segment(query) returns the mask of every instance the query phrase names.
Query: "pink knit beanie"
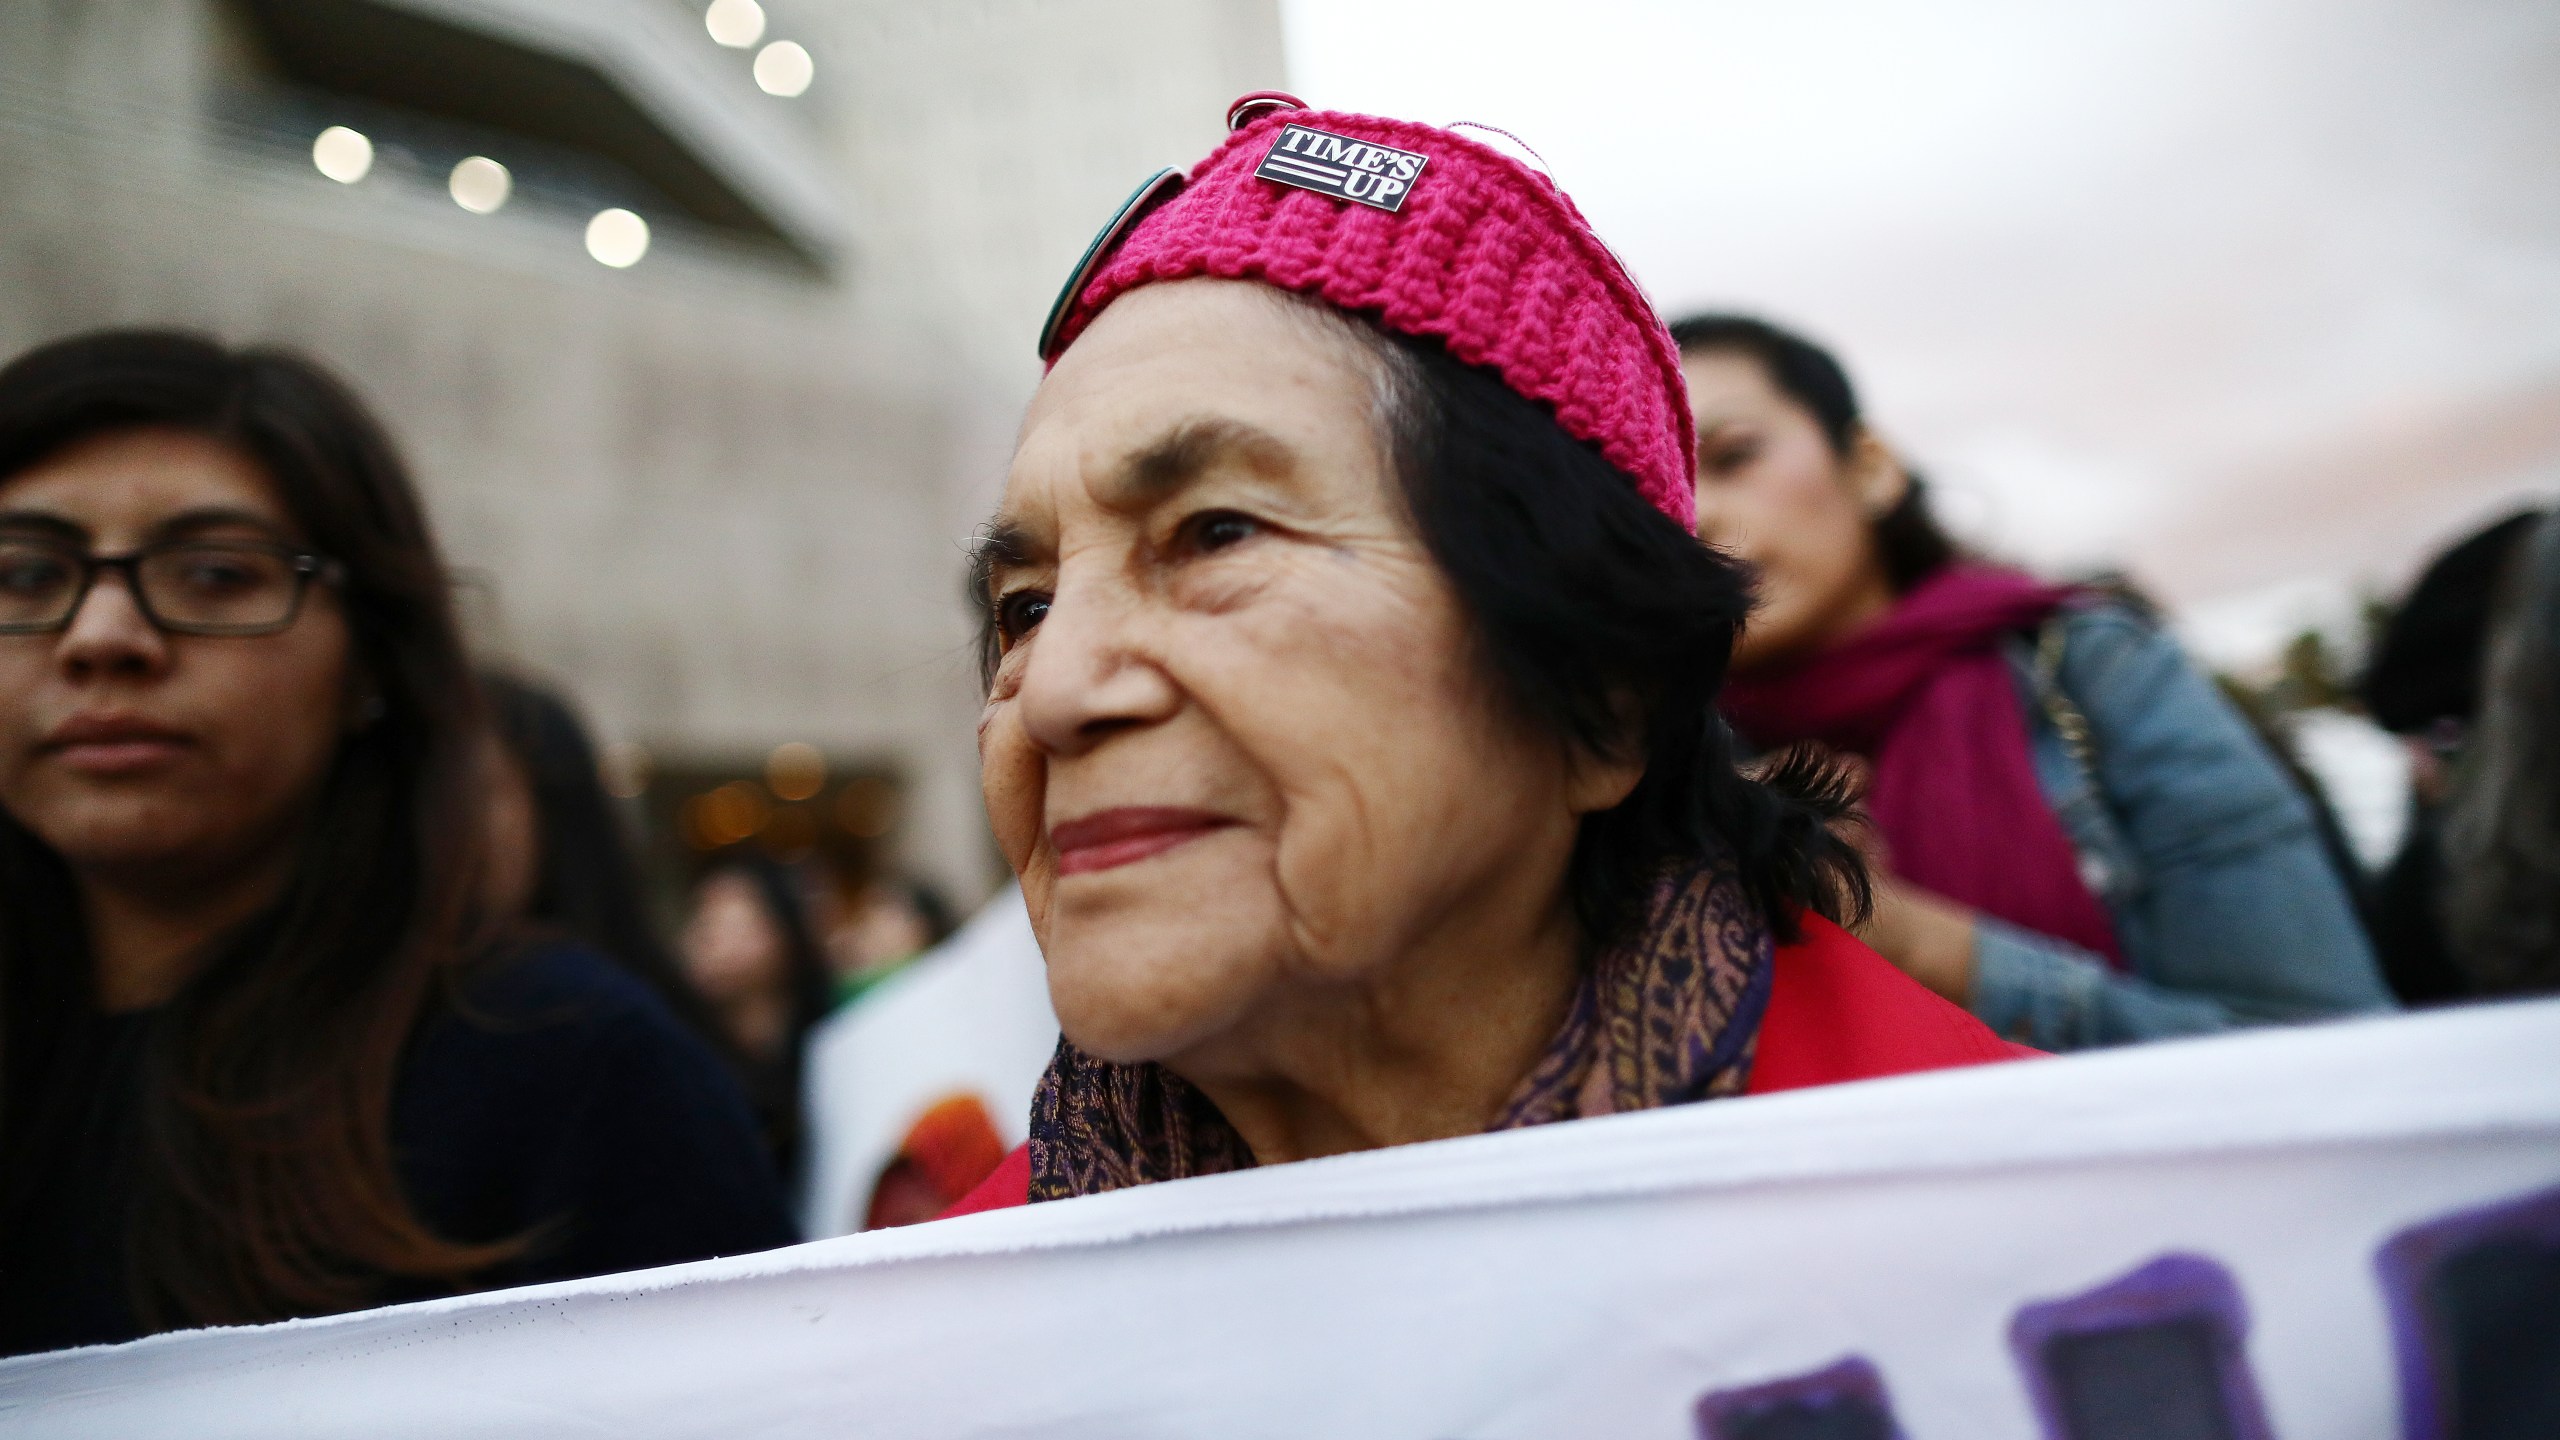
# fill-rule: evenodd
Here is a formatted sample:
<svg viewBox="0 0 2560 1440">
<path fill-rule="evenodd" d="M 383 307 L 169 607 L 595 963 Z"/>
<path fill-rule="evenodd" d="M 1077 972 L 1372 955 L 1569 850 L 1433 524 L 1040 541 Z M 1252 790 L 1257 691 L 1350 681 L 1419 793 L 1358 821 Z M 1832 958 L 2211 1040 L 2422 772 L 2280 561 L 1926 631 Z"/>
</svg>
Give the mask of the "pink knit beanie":
<svg viewBox="0 0 2560 1440">
<path fill-rule="evenodd" d="M 1437 127 L 1342 112 L 1308 110 L 1293 98 L 1265 91 L 1237 102 L 1228 139 L 1183 177 L 1168 172 L 1141 190 L 1096 243 L 1058 303 L 1042 340 L 1042 357 L 1053 362 L 1113 299 L 1149 282 L 1202 277 L 1256 280 L 1362 314 L 1391 331 L 1442 340 L 1457 359 L 1494 371 L 1515 391 L 1547 405 L 1567 432 L 1597 447 L 1657 509 L 1687 529 L 1694 519 L 1694 436 L 1676 347 L 1646 298 L 1565 195 L 1540 173 L 1493 148 Z"/>
</svg>

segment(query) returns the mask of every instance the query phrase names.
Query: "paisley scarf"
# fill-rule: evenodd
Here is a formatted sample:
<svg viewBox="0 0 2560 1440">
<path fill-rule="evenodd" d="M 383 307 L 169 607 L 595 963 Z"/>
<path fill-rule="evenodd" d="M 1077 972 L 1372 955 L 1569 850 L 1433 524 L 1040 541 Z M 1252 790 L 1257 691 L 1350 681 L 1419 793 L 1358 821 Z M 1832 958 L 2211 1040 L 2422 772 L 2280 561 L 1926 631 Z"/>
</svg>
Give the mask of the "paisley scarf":
<svg viewBox="0 0 2560 1440">
<path fill-rule="evenodd" d="M 1692 1102 L 1742 1093 L 1770 991 L 1774 951 L 1771 933 L 1725 857 L 1668 868 L 1649 891 L 1643 921 L 1629 937 L 1604 949 L 1586 966 L 1564 1024 L 1491 1128 L 1497 1130 Z M 1055 1200 L 1166 1180 L 1252 1168 L 1257 1162 L 1243 1139 L 1204 1094 L 1157 1063 L 1115 1064 L 1093 1059 L 1063 1039 L 1035 1094 L 1030 1129 L 1031 1201 Z"/>
</svg>

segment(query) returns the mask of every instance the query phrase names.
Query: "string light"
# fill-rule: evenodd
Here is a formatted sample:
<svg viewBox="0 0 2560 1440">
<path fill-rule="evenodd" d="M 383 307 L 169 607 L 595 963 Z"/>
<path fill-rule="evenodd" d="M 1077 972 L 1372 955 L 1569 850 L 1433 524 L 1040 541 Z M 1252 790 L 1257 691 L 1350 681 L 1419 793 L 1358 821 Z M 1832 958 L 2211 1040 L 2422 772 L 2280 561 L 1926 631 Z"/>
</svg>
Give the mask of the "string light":
<svg viewBox="0 0 2560 1440">
<path fill-rule="evenodd" d="M 762 37 L 767 23 L 765 13 L 756 0 L 713 0 L 705 12 L 705 25 L 712 39 L 723 47 L 746 48 L 752 46 Z"/>
<path fill-rule="evenodd" d="M 779 799 L 794 802 L 806 800 L 816 795 L 825 786 L 827 767 L 823 755 L 816 747 L 807 743 L 794 741 L 777 745 L 768 758 L 766 768 L 767 785 Z"/>
<path fill-rule="evenodd" d="M 753 68 L 755 82 L 765 93 L 785 98 L 797 97 L 808 89 L 814 78 L 814 62 L 808 51 L 796 42 L 785 40 L 766 45 L 757 55 Z"/>
<path fill-rule="evenodd" d="M 731 782 L 694 797 L 685 805 L 685 822 L 691 841 L 698 849 L 714 850 L 755 837 L 773 816 L 770 804 L 755 787 L 745 782 Z"/>
<path fill-rule="evenodd" d="M 467 211 L 483 215 L 493 213 L 506 203 L 511 192 L 511 174 L 503 164 L 489 158 L 475 155 L 462 160 L 454 167 L 449 179 L 449 190 L 455 202 Z"/>
<path fill-rule="evenodd" d="M 649 227 L 643 218 L 631 211 L 616 207 L 598 212 L 588 223 L 585 233 L 587 251 L 596 261 L 613 268 L 627 268 L 637 263 L 646 253 L 650 242 Z"/>
<path fill-rule="evenodd" d="M 362 179 L 369 171 L 374 159 L 374 147 L 366 135 L 349 127 L 334 125 L 323 130 L 315 139 L 312 150 L 314 164 L 324 176 L 344 184 L 353 184 Z"/>
</svg>

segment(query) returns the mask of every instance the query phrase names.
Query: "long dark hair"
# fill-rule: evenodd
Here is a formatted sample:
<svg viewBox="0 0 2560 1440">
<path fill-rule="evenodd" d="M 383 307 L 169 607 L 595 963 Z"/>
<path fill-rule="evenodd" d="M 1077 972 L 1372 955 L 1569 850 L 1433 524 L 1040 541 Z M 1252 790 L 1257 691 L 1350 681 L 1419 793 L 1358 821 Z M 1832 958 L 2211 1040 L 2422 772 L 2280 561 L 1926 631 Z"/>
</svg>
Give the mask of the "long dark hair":
<svg viewBox="0 0 2560 1440">
<path fill-rule="evenodd" d="M 342 740 L 282 897 L 264 913 L 211 943 L 193 979 L 151 1019 L 138 1116 L 140 1155 L 127 1261 L 138 1309 L 157 1323 L 240 1323 L 353 1308 L 376 1298 L 387 1276 L 455 1282 L 509 1253 L 511 1247 L 455 1245 L 431 1233 L 410 1208 L 396 1176 L 388 1116 L 399 1059 L 422 1013 L 459 960 L 478 949 L 483 821 L 473 753 L 480 715 L 437 548 L 416 493 L 388 438 L 352 393 L 312 362 L 274 349 L 231 350 L 189 333 L 129 329 L 50 343 L 0 370 L 0 478 L 15 474 L 80 438 L 140 427 L 181 427 L 228 443 L 259 464 L 314 547 L 339 562 L 354 670 L 380 701 L 380 717 Z M 4 810 L 0 817 L 0 1063 L 27 1052 L 49 1021 L 86 1004 L 89 960 L 73 875 L 65 861 Z M 63 1097 L 7 1096 L 13 1116 Z"/>
<path fill-rule="evenodd" d="M 1869 879 L 1858 851 L 1831 828 L 1854 809 L 1854 789 L 1845 775 L 1810 750 L 1785 751 L 1758 780 L 1740 773 L 1732 734 L 1714 707 L 1751 594 L 1747 573 L 1645 502 L 1627 476 L 1563 429 L 1551 412 L 1431 341 L 1387 332 L 1315 302 L 1274 290 L 1279 301 L 1353 343 L 1371 359 L 1378 379 L 1378 422 L 1421 539 L 1452 583 L 1505 700 L 1530 724 L 1592 755 L 1643 754 L 1644 774 L 1624 802 L 1582 820 L 1566 882 L 1586 942 L 1605 945 L 1639 922 L 1648 888 L 1666 864 L 1730 853 L 1743 885 L 1781 938 L 1795 939 L 1800 911 L 1848 922 L 1865 913 Z M 990 674 L 996 648 L 992 614 L 984 615 L 981 655 Z"/>
<path fill-rule="evenodd" d="M 536 824 L 535 871 L 523 918 L 536 926 L 585 943 L 615 961 L 658 992 L 691 1027 L 712 1038 L 708 1017 L 656 926 L 633 840 L 603 785 L 598 754 L 584 724 L 562 694 L 519 675 L 488 668 L 478 676 L 495 734 L 521 769 L 530 790 Z"/>
<path fill-rule="evenodd" d="M 1812 415 L 1835 454 L 1845 459 L 1866 428 L 1855 390 L 1844 368 L 1828 350 L 1799 334 L 1756 317 L 1727 313 L 1702 313 L 1675 320 L 1669 327 L 1682 355 L 1728 352 L 1752 357 L 1777 389 Z M 1871 521 L 1873 538 L 1889 585 L 1897 595 L 1907 591 L 1954 559 L 1958 549 L 1934 517 L 1924 476 L 1909 471 L 1906 490 L 1896 505 Z"/>
</svg>

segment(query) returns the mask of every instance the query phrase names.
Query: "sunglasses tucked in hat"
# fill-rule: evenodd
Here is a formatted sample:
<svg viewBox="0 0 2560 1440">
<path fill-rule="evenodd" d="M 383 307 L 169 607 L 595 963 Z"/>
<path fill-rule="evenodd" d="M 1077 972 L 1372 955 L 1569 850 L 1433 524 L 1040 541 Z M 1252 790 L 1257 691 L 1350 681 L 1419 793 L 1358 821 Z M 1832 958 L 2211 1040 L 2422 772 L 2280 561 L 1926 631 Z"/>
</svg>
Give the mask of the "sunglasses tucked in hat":
<svg viewBox="0 0 2560 1440">
<path fill-rule="evenodd" d="M 1228 139 L 1184 176 L 1167 170 L 1141 187 L 1089 250 L 1049 318 L 1040 353 L 1053 362 L 1113 299 L 1150 282 L 1202 277 L 1256 280 L 1358 313 L 1391 331 L 1440 340 L 1456 358 L 1496 373 L 1510 388 L 1547 406 L 1567 432 L 1597 448 L 1660 511 L 1687 529 L 1694 518 L 1694 437 L 1677 350 L 1647 299 L 1564 194 L 1538 171 L 1488 146 L 1438 127 L 1342 112 L 1308 110 L 1292 97 L 1262 91 L 1236 102 Z"/>
</svg>

